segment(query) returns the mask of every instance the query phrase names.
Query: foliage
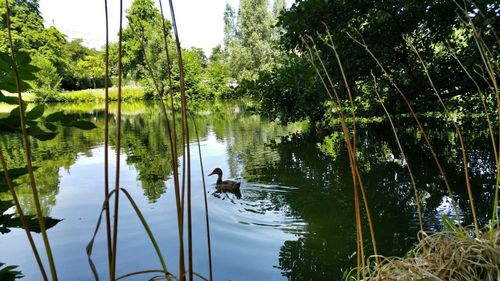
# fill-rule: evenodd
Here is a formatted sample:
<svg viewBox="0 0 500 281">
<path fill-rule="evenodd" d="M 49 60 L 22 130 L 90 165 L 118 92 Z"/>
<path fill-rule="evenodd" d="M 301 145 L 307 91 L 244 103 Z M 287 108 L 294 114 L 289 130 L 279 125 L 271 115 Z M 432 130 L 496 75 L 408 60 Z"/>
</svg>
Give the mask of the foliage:
<svg viewBox="0 0 500 281">
<path fill-rule="evenodd" d="M 221 46 L 219 45 L 212 49 L 212 54 L 203 74 L 202 80 L 200 82 L 198 89 L 203 97 L 208 98 L 226 98 L 230 96 L 231 90 L 229 85 L 231 81 L 230 78 L 230 72 L 229 68 L 227 64 L 224 60 L 223 54 L 221 50 Z"/>
<path fill-rule="evenodd" d="M 61 85 L 62 77 L 60 77 L 56 68 L 49 59 L 41 55 L 34 55 L 33 65 L 34 65 L 40 69 L 35 75 L 37 79 L 32 82 L 33 92 L 36 96 L 37 101 L 45 102 L 49 100 L 58 93 Z"/>
<path fill-rule="evenodd" d="M 296 2 L 280 19 L 280 26 L 285 30 L 281 42 L 289 49 L 297 48 L 305 52 L 303 38 L 322 52 L 328 52 L 330 47 L 323 43 L 327 31 L 331 33 L 344 68 L 351 85 L 369 84 L 372 79 L 371 70 L 379 77 L 380 69 L 363 48 L 354 43 L 349 34 L 357 38 L 362 39 L 389 72 L 395 81 L 412 100 L 436 100 L 430 85 L 420 64 L 408 45 L 408 40 L 415 46 L 428 65 L 429 72 L 442 96 L 446 98 L 475 91 L 475 86 L 470 81 L 447 49 L 451 47 L 463 61 L 467 68 L 474 69 L 476 63 L 480 58 L 470 29 L 464 28 L 458 15 L 463 14 L 454 0 L 430 1 L 374 1 L 370 0 L 356 1 L 330 1 L 309 0 Z M 484 38 L 494 53 L 498 53 L 498 46 L 492 33 L 493 28 L 498 30 L 498 5 L 489 0 L 483 0 L 466 6 L 470 16 L 484 32 Z M 343 81 L 334 56 L 324 55 L 323 60 L 336 85 L 342 85 Z M 476 81 L 481 81 L 483 89 L 488 86 L 480 76 L 475 74 Z M 393 100 L 389 100 L 392 105 L 397 103 Z"/>
<path fill-rule="evenodd" d="M 268 0 L 242 0 L 237 14 L 229 4 L 226 5 L 226 9 L 224 15 L 224 43 L 228 57 L 228 63 L 231 70 L 231 77 L 235 79 L 239 82 L 246 80 L 253 81 L 257 79 L 260 72 L 271 68 L 279 53 L 273 45 L 273 27 L 275 23 L 275 19 L 272 14 L 268 9 Z M 275 5 L 275 11 L 280 9 L 279 7 L 283 5 L 282 1 L 278 1 Z"/>
<path fill-rule="evenodd" d="M 313 125 L 323 117 L 326 109 L 325 98 L 324 93 L 321 89 L 321 83 L 318 79 L 309 63 L 303 58 L 291 53 L 280 65 L 271 71 L 261 72 L 259 78 L 254 85 L 245 87 L 259 90 L 254 96 L 261 102 L 261 113 L 272 119 L 277 119 L 283 123 L 294 122 L 309 119 Z"/>
<path fill-rule="evenodd" d="M 0 263 L 0 280 L 8 281 L 12 281 L 16 279 L 19 279 L 25 276 L 19 271 L 16 271 L 17 266 L 3 266 L 5 265 L 4 263 Z"/>
<path fill-rule="evenodd" d="M 93 88 L 96 89 L 96 79 L 104 80 L 105 72 L 105 62 L 103 57 L 99 53 L 94 55 L 87 55 L 77 63 L 77 68 L 80 69 L 83 75 L 90 77 L 93 83 Z"/>
</svg>

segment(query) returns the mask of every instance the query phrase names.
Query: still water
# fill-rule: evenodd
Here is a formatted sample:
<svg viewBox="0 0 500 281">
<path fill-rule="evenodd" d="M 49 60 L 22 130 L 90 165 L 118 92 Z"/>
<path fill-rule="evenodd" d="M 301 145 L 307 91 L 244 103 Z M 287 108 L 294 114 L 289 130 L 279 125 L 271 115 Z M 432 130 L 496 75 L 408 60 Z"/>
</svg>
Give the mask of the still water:
<svg viewBox="0 0 500 281">
<path fill-rule="evenodd" d="M 266 120 L 251 112 L 244 103 L 216 103 L 196 106 L 190 130 L 194 138 L 194 123 L 199 136 L 208 198 L 214 273 L 214 280 L 338 280 L 344 270 L 355 265 L 355 233 L 352 182 L 347 154 L 339 133 L 322 140 L 314 135 L 304 134 L 305 124 L 282 125 Z M 63 220 L 48 230 L 60 280 L 94 280 L 84 250 L 93 233 L 103 201 L 104 150 L 103 143 L 103 108 L 82 104 L 77 106 L 54 105 L 49 110 L 62 110 L 93 121 L 99 128 L 89 131 L 66 128 L 52 141 L 32 141 L 37 178 L 45 215 Z M 128 190 L 146 217 L 166 259 L 168 269 L 177 275 L 178 263 L 177 223 L 168 142 L 165 137 L 161 112 L 155 104 L 124 104 L 121 158 L 121 186 Z M 402 254 L 414 244 L 419 227 L 412 187 L 401 155 L 386 123 L 376 123 L 359 128 L 358 159 L 372 213 L 379 250 L 384 255 Z M 431 232 L 442 228 L 440 216 L 451 212 L 450 200 L 428 151 L 409 119 L 397 121 L 402 129 L 399 133 L 409 162 L 415 174 L 424 212 L 424 227 Z M 118 276 L 135 271 L 161 268 L 147 236 L 129 203 L 121 196 L 119 217 Z M 472 185 L 480 223 L 485 224 L 490 216 L 495 167 L 487 136 L 472 131 L 466 133 Z M 461 210 L 460 217 L 467 225 L 470 221 L 462 164 L 454 133 L 441 124 L 429 125 L 429 132 L 446 172 Z M 208 262 L 201 173 L 197 143 L 192 141 L 193 225 L 194 271 L 208 277 Z M 12 227 L 9 232 L 0 236 L 0 261 L 9 265 L 18 265 L 27 280 L 42 280 L 23 230 Z M 217 166 L 224 170 L 224 177 L 241 181 L 241 197 L 231 193 L 215 193 L 215 178 L 206 175 Z M 9 147 L 9 167 L 24 166 L 20 139 L 14 135 L 1 135 L 1 147 Z M 102 278 L 107 279 L 107 259 L 105 231 L 100 229 L 92 255 Z M 25 179 L 20 178 L 18 189 L 25 212 L 34 214 L 34 207 Z M 111 136 L 110 155 L 116 155 L 115 136 Z M 109 171 L 115 171 L 115 161 L 111 158 Z M 40 234 L 34 234 L 38 245 L 42 245 Z M 0 193 L 0 199 L 7 200 L 9 195 Z M 145 276 L 129 280 L 148 280 Z M 110 131 L 114 133 L 113 117 Z"/>
</svg>

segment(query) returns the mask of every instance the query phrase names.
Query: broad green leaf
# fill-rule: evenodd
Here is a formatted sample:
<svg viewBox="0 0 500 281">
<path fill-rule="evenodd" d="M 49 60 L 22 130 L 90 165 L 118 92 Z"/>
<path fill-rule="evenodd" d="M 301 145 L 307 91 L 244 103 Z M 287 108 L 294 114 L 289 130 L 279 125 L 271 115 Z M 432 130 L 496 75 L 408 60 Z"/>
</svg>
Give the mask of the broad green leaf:
<svg viewBox="0 0 500 281">
<path fill-rule="evenodd" d="M 2 102 L 13 105 L 16 104 L 18 104 L 18 98 L 14 96 L 5 96 L 2 94 L 0 94 L 0 102 Z"/>
<path fill-rule="evenodd" d="M 2 267 L 5 265 L 2 263 L 0 263 L 0 280 L 7 281 L 13 281 L 20 278 L 24 277 L 24 276 L 21 271 L 14 270 L 19 266 L 8 266 Z"/>
<path fill-rule="evenodd" d="M 14 206 L 14 202 L 12 201 L 4 201 L 0 200 L 0 215 L 7 211 L 9 209 Z"/>
<path fill-rule="evenodd" d="M 16 168 L 8 169 L 8 172 L 12 179 L 13 179 L 17 178 L 26 174 L 28 174 L 28 170 L 27 166 L 20 168 Z M 33 171 L 37 170 L 38 168 L 37 166 L 33 166 Z M 3 175 L 3 170 L 0 170 L 1 174 L 2 177 Z"/>
<path fill-rule="evenodd" d="M 28 112 L 27 113 L 26 115 L 27 119 L 32 120 L 33 120 L 37 119 L 43 115 L 45 107 L 44 104 L 40 104 L 36 106 Z"/>
<path fill-rule="evenodd" d="M 57 131 L 57 126 L 52 123 L 50 123 L 46 122 L 45 124 L 44 122 L 44 126 L 49 130 L 53 132 Z"/>
<path fill-rule="evenodd" d="M 8 192 L 8 186 L 4 176 L 2 175 L 4 174 L 0 175 L 0 193 L 3 192 Z"/>
<path fill-rule="evenodd" d="M 26 216 L 27 221 L 31 232 L 40 233 L 40 229 L 38 221 L 35 216 Z M 45 225 L 46 229 L 48 229 L 54 226 L 62 220 L 57 219 L 54 219 L 50 217 L 44 217 Z M 23 228 L 22 224 L 19 218 L 14 216 L 6 226 L 8 227 Z"/>
<path fill-rule="evenodd" d="M 47 116 L 45 119 L 46 122 L 59 122 L 64 117 L 64 113 L 62 111 L 58 111 L 58 112 L 53 113 Z"/>
<path fill-rule="evenodd" d="M 20 109 L 19 111 L 20 107 L 18 106 L 16 107 L 10 111 L 9 116 L 9 118 L 19 118 L 20 114 Z"/>
<path fill-rule="evenodd" d="M 48 132 L 43 130 L 37 126 L 30 126 L 28 129 L 28 134 L 33 137 L 37 139 L 42 141 L 54 139 L 57 135 L 57 132 Z"/>
<path fill-rule="evenodd" d="M 9 77 L 5 77 L 4 79 L 0 79 L 0 90 L 4 90 L 8 92 L 13 93 L 17 92 L 17 88 L 14 80 L 13 79 L 9 79 Z"/>
<path fill-rule="evenodd" d="M 93 123 L 89 121 L 81 120 L 76 120 L 68 123 L 63 123 L 63 126 L 73 127 L 84 130 L 90 130 L 98 127 Z"/>
<path fill-rule="evenodd" d="M 19 123 L 19 119 L 11 118 L 10 117 L 0 119 L 0 132 L 14 132 L 19 131 L 20 128 Z"/>
<path fill-rule="evenodd" d="M 17 51 L 19 52 L 16 52 L 16 62 L 18 67 L 29 64 L 31 62 L 31 58 L 28 52 L 21 51 Z"/>
</svg>

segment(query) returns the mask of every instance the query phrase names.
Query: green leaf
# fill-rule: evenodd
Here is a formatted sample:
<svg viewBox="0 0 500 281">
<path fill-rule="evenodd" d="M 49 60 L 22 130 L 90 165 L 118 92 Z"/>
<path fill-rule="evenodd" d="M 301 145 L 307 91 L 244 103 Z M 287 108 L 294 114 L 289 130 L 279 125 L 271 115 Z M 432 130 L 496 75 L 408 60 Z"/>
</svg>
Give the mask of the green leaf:
<svg viewBox="0 0 500 281">
<path fill-rule="evenodd" d="M 448 216 L 443 214 L 442 216 L 442 220 L 445 228 L 447 231 L 452 232 L 459 237 L 464 237 L 465 235 L 464 231 L 463 231 L 458 227 L 455 224 Z"/>
<path fill-rule="evenodd" d="M 12 181 L 19 177 L 28 174 L 28 170 L 26 165 L 26 167 L 18 168 L 14 168 L 10 169 L 7 171 Z M 8 191 L 8 187 L 7 182 L 5 178 L 4 171 L 0 169 L 0 192 L 4 192 Z M 33 166 L 33 171 L 37 170 L 38 168 L 39 167 Z M 13 183 L 15 187 L 19 184 Z M 0 215 L 2 212 L 0 207 L 0 209 Z"/>
<path fill-rule="evenodd" d="M 58 127 L 57 129 L 57 126 L 52 123 L 50 123 L 46 122 L 45 124 L 44 122 L 44 126 L 49 130 L 53 132 L 57 131 Z"/>
<path fill-rule="evenodd" d="M 0 263 L 0 280 L 7 281 L 13 281 L 21 278 L 25 276 L 20 271 L 13 270 L 19 266 L 8 266 L 2 267 L 6 264 L 3 263 Z"/>
<path fill-rule="evenodd" d="M 20 130 L 19 119 L 18 119 L 7 117 L 8 118 L 4 118 L 0 119 L 0 132 L 16 132 Z"/>
<path fill-rule="evenodd" d="M 4 95 L 0 93 L 0 102 L 2 102 L 13 105 L 16 104 L 18 104 L 18 98 L 14 96 L 4 96 Z"/>
<path fill-rule="evenodd" d="M 16 53 L 16 62 L 18 67 L 19 67 L 23 65 L 29 64 L 31 62 L 31 58 L 28 52 L 23 51 L 19 51 L 17 52 Z"/>
<path fill-rule="evenodd" d="M 62 111 L 58 111 L 58 112 L 53 113 L 47 116 L 45 119 L 46 122 L 57 122 L 61 121 L 64 116 L 64 113 Z"/>
<path fill-rule="evenodd" d="M 37 119 L 43 115 L 45 107 L 44 104 L 40 104 L 36 106 L 27 113 L 26 116 L 28 120 L 33 120 Z"/>
<path fill-rule="evenodd" d="M 93 123 L 89 121 L 81 120 L 76 120 L 67 123 L 63 123 L 63 126 L 73 127 L 84 130 L 90 130 L 98 127 Z"/>
<path fill-rule="evenodd" d="M 0 200 L 0 215 L 4 213 L 9 209 L 14 206 L 14 202 L 12 201 L 4 201 Z"/>
<path fill-rule="evenodd" d="M 34 215 L 32 216 L 25 216 L 29 227 L 31 232 L 39 233 L 41 232 L 38 221 Z M 4 225 L 10 228 L 23 228 L 23 226 L 19 218 L 18 217 L 14 217 L 6 224 Z M 48 229 L 54 226 L 62 220 L 58 219 L 54 219 L 50 217 L 44 217 L 45 225 L 46 229 Z"/>
<path fill-rule="evenodd" d="M 47 132 L 43 130 L 37 126 L 30 126 L 28 129 L 28 131 L 29 135 L 37 139 L 42 141 L 54 139 L 57 135 L 57 132 Z"/>
</svg>

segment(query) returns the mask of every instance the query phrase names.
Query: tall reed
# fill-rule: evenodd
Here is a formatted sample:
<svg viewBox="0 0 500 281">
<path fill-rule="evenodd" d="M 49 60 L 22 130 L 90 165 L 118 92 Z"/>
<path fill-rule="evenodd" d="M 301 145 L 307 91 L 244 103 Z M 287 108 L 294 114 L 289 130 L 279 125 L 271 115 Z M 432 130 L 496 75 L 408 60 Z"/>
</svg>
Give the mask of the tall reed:
<svg viewBox="0 0 500 281">
<path fill-rule="evenodd" d="M 185 271 L 184 245 L 183 224 L 183 218 L 181 196 L 178 168 L 179 168 L 177 150 L 177 136 L 176 115 L 174 105 L 174 96 L 172 78 L 172 66 L 167 41 L 167 34 L 164 14 L 161 0 L 159 0 L 160 11 L 162 22 L 162 30 L 164 47 L 167 63 L 167 76 L 169 89 L 170 106 L 170 110 L 172 122 L 172 127 L 169 126 L 167 110 L 162 97 L 161 100 L 161 107 L 165 117 L 167 126 L 169 133 L 170 149 L 172 157 L 172 163 L 174 187 L 176 205 L 178 230 L 179 248 L 179 271 L 182 275 Z"/>
<path fill-rule="evenodd" d="M 305 45 L 309 55 L 306 57 L 315 70 L 331 100 L 332 100 L 339 115 L 341 127 L 348 152 L 352 176 L 354 193 L 355 218 L 356 222 L 358 262 L 358 268 L 365 266 L 365 258 L 360 209 L 359 202 L 358 188 L 362 190 L 364 189 L 357 165 L 355 154 L 354 143 L 351 139 L 351 134 L 348 128 L 343 106 L 337 91 L 323 63 L 315 46 L 310 46 L 307 40 L 303 39 Z M 369 222 L 372 239 L 372 246 L 375 254 L 377 255 L 376 243 L 374 237 L 373 227 L 371 225 L 371 218 L 367 221 Z M 363 197 L 365 204 L 365 211 L 367 211 L 367 217 L 371 217 L 367 207 L 366 197 Z M 316 64 L 317 61 L 321 66 L 322 72 Z M 358 280 L 360 277 L 360 272 L 358 269 Z M 312 38 L 308 39 L 313 42 Z M 325 81 L 328 80 L 329 84 Z"/>
<path fill-rule="evenodd" d="M 470 207 L 471 209 L 476 237 L 480 236 L 479 235 L 479 228 L 476 215 L 469 176 L 468 164 L 465 146 L 461 130 L 457 123 L 453 119 L 447 107 L 443 101 L 440 94 L 437 89 L 429 73 L 427 66 L 414 45 L 410 40 L 406 40 L 408 44 L 417 57 L 419 62 L 420 62 L 433 91 L 444 111 L 449 120 L 452 124 L 459 139 L 459 143 L 462 154 L 463 163 L 465 180 L 468 194 Z"/>
<path fill-rule="evenodd" d="M 105 79 L 104 83 L 105 99 L 104 126 L 104 198 L 107 198 L 109 191 L 109 84 L 108 86 L 109 78 L 109 21 L 107 0 L 104 0 L 105 18 L 106 45 L 105 46 Z M 108 268 L 111 268 L 111 264 L 113 263 L 113 247 L 111 233 L 111 222 L 109 206 L 109 201 L 105 199 L 105 206 L 106 234 L 108 262 Z M 113 276 L 110 269 L 109 271 L 109 276 L 110 280 L 113 280 Z"/>
<path fill-rule="evenodd" d="M 45 225 L 45 221 L 43 217 L 39 196 L 33 169 L 30 144 L 28 137 L 28 133 L 26 125 L 25 108 L 24 110 L 22 94 L 21 82 L 16 60 L 16 54 L 14 48 L 14 44 L 11 30 L 10 13 L 10 8 L 8 0 L 5 0 L 6 10 L 7 11 L 6 16 L 8 36 L 8 41 L 12 62 L 12 70 L 13 68 L 18 98 L 20 123 L 21 127 L 24 150 L 30 184 L 35 205 L 37 219 L 38 221 L 49 264 L 52 280 L 56 281 L 58 279 L 54 260 L 50 244 Z"/>
<path fill-rule="evenodd" d="M 394 123 L 390 114 L 384 103 L 384 102 L 380 95 L 378 89 L 377 80 L 372 71 L 372 75 L 374 83 L 374 90 L 379 102 L 381 105 L 388 119 L 393 133 L 404 162 L 405 162 L 410 178 L 414 193 L 418 216 L 419 222 L 420 231 L 424 232 L 422 213 L 421 208 L 420 199 L 414 176 L 411 168 L 403 148 L 399 139 L 398 133 Z"/>
<path fill-rule="evenodd" d="M 48 279 L 44 266 L 39 254 L 35 243 L 31 234 L 29 226 L 23 211 L 18 197 L 13 184 L 12 180 L 8 171 L 8 167 L 4 157 L 2 148 L 0 148 L 0 163 L 2 168 L 4 172 L 4 176 L 9 190 L 15 204 L 17 213 L 27 236 L 31 248 L 41 273 L 44 281 L 47 281 Z"/>
<path fill-rule="evenodd" d="M 424 128 L 413 108 L 411 104 L 405 94 L 394 80 L 385 67 L 374 54 L 369 47 L 362 38 L 359 39 L 349 34 L 348 35 L 352 40 L 363 48 L 372 58 L 380 68 L 382 72 L 391 85 L 395 88 L 396 92 L 400 95 L 408 109 L 412 117 L 416 123 L 420 133 L 421 133 L 428 148 L 429 149 L 438 169 L 444 183 L 450 199 L 452 203 L 452 206 L 456 217 L 456 221 L 460 226 L 461 222 L 458 218 L 458 210 L 456 202 L 454 198 L 453 193 L 449 184 L 448 180 L 440 162 L 437 157 L 437 153 L 436 153 Z"/>
<path fill-rule="evenodd" d="M 500 89 L 498 83 L 498 53 L 494 54 L 484 40 L 481 33 L 473 22 L 465 6 L 466 4 L 473 5 L 481 16 L 484 16 L 481 10 L 472 0 L 466 0 L 463 6 L 456 1 L 454 1 L 455 5 L 459 8 L 462 14 L 461 17 L 463 24 L 470 29 L 480 55 L 483 69 L 488 77 L 483 77 L 486 82 L 492 90 L 496 100 L 497 121 L 500 123 Z M 495 148 L 500 148 L 500 137 L 498 138 L 498 146 L 493 145 L 493 147 L 495 154 L 497 170 L 492 214 L 490 226 L 490 241 L 493 241 L 494 228 L 497 226 L 499 218 L 498 213 L 499 190 L 500 180 L 500 151 Z M 496 40 L 496 44 L 500 46 L 500 40 L 493 26 L 490 31 Z M 490 135 L 493 143 L 495 143 L 495 138 L 490 125 Z M 500 136 L 500 126 L 499 123 L 498 131 Z M 497 65 L 493 65 L 496 58 Z M 485 109 L 485 114 L 489 114 L 488 113 Z"/>
<path fill-rule="evenodd" d="M 116 122 L 116 144 L 115 148 L 116 152 L 116 157 L 115 186 L 114 190 L 115 192 L 113 225 L 112 244 L 112 257 L 111 261 L 110 274 L 111 280 L 115 280 L 116 274 L 117 245 L 118 235 L 118 220 L 119 210 L 120 170 L 121 124 L 121 107 L 122 81 L 122 77 L 123 67 L 122 62 L 123 48 L 122 44 L 123 28 L 123 0 L 120 0 L 119 23 L 118 50 L 118 104 Z"/>
<path fill-rule="evenodd" d="M 188 242 L 188 247 L 189 281 L 193 280 L 193 270 L 192 243 L 192 230 L 191 197 L 191 165 L 188 124 L 187 118 L 188 114 L 187 107 L 187 98 L 185 89 L 184 70 L 182 54 L 182 50 L 179 37 L 173 4 L 173 0 L 169 0 L 170 10 L 177 51 L 179 71 L 181 107 L 181 122 L 183 130 L 182 138 L 183 140 L 183 166 L 182 197 L 181 211 L 184 212 L 184 191 L 187 187 L 187 228 L 188 232 L 187 236 Z M 179 279 L 184 280 L 185 278 L 182 274 Z"/>
</svg>

